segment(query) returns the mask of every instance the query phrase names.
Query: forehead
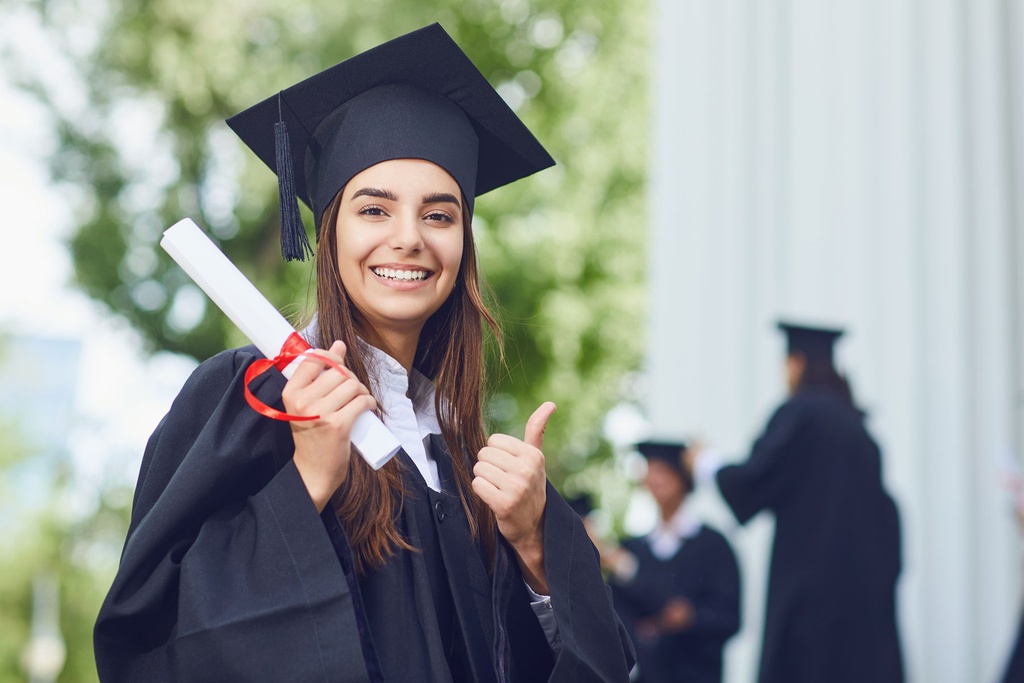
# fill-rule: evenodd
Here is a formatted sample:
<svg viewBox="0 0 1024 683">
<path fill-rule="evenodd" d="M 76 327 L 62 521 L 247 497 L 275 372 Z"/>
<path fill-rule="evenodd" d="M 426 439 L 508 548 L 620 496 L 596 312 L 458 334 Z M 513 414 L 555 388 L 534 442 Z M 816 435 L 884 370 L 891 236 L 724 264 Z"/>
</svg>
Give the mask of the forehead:
<svg viewBox="0 0 1024 683">
<path fill-rule="evenodd" d="M 458 184 L 448 172 L 433 162 L 421 159 L 404 158 L 388 160 L 375 164 L 355 175 L 346 186 L 344 194 L 349 195 L 362 188 L 369 187 L 391 190 L 398 194 L 403 189 L 410 192 L 445 192 L 460 196 L 461 192 Z"/>
<path fill-rule="evenodd" d="M 647 473 L 662 475 L 669 474 L 677 476 L 677 471 L 671 466 L 663 461 L 651 458 L 647 461 Z"/>
</svg>

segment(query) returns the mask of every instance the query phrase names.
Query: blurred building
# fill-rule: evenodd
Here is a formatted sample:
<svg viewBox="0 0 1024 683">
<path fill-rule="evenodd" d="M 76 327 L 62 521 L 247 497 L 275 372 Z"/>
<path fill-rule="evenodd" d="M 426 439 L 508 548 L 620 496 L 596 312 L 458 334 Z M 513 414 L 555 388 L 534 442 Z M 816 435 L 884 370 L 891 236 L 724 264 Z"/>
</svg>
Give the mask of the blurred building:
<svg viewBox="0 0 1024 683">
<path fill-rule="evenodd" d="M 970 0 L 765 1 L 659 0 L 656 18 L 653 163 L 650 187 L 652 312 L 647 369 L 650 385 L 648 412 L 655 432 L 698 433 L 725 453 L 745 459 L 751 442 L 783 395 L 783 341 L 772 325 L 779 316 L 849 328 L 838 355 L 884 452 L 886 481 L 901 509 L 904 532 L 904 572 L 900 590 L 901 627 L 909 682 L 995 681 L 1009 650 L 1021 604 L 1020 547 L 1007 492 L 998 485 L 998 459 L 1024 456 L 1024 12 L 1019 3 Z M 746 682 L 756 674 L 771 524 L 766 519 L 734 535 L 745 568 L 745 629 L 728 651 L 727 681 Z"/>
</svg>

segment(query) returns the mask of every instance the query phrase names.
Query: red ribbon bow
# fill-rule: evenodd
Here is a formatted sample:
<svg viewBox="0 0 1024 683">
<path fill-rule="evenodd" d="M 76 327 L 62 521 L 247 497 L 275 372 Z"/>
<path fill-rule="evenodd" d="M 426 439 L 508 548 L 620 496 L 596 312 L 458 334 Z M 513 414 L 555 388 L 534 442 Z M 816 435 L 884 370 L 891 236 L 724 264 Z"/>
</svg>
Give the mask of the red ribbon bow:
<svg viewBox="0 0 1024 683">
<path fill-rule="evenodd" d="M 244 393 L 246 401 L 257 413 L 276 420 L 285 421 L 309 421 L 319 419 L 320 415 L 306 416 L 290 414 L 276 409 L 262 402 L 251 392 L 249 385 L 255 378 L 263 374 L 273 367 L 281 371 L 299 357 L 305 355 L 310 355 L 311 347 L 297 332 L 293 332 L 286 340 L 277 356 L 272 359 L 263 358 L 255 361 L 247 368 L 244 378 Z M 319 355 L 317 360 L 349 377 L 349 372 L 341 365 Z"/>
</svg>

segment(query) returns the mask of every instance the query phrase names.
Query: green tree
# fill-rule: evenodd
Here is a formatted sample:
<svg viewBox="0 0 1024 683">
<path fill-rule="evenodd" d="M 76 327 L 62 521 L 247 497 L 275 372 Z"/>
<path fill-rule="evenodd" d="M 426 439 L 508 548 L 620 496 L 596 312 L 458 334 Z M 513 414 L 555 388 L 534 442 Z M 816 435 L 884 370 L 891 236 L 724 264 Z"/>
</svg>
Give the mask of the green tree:
<svg viewBox="0 0 1024 683">
<path fill-rule="evenodd" d="M 618 397 L 621 376 L 638 365 L 642 345 L 645 202 L 642 188 L 647 158 L 648 1 L 644 0 L 383 0 L 375 2 L 136 0 L 78 3 L 73 0 L 23 0 L 23 7 L 39 13 L 77 70 L 84 89 L 79 106 L 68 106 L 42 75 L 23 65 L 22 80 L 46 104 L 58 125 L 59 145 L 51 160 L 53 175 L 75 198 L 75 228 L 70 240 L 76 286 L 139 329 L 151 349 L 187 353 L 200 360 L 245 340 L 156 246 L 162 230 L 185 215 L 193 217 L 219 240 L 223 249 L 278 306 L 293 313 L 309 306 L 310 266 L 282 263 L 278 255 L 278 209 L 275 179 L 232 135 L 222 120 L 274 92 L 373 45 L 433 21 L 440 21 L 517 110 L 558 161 L 559 167 L 480 199 L 475 220 L 483 272 L 497 299 L 507 344 L 507 365 L 490 362 L 494 391 L 488 410 L 493 429 L 517 432 L 540 401 L 553 400 L 561 407 L 547 433 L 551 478 L 558 484 L 584 464 L 609 455 L 599 431 L 603 414 Z"/>
<path fill-rule="evenodd" d="M 58 627 L 67 651 L 58 681 L 79 683 L 97 680 L 92 644 L 92 625 L 115 570 L 127 525 L 131 491 L 112 483 L 105 486 L 89 514 L 72 513 L 82 499 L 65 453 L 46 452 L 38 447 L 18 422 L 4 420 L 0 428 L 0 526 L 4 529 L 4 542 L 0 551 L 0 683 L 25 682 L 24 657 L 30 641 L 33 613 L 33 581 L 40 576 L 53 579 L 58 590 Z"/>
</svg>

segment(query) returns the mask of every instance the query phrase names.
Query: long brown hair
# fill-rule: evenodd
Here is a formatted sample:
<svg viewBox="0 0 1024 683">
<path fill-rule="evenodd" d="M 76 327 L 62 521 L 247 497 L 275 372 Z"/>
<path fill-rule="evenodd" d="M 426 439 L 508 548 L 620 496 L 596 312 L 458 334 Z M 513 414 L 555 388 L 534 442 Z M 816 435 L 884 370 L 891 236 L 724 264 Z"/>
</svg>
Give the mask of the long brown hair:
<svg viewBox="0 0 1024 683">
<path fill-rule="evenodd" d="M 850 384 L 847 378 L 837 370 L 830 359 L 825 359 L 805 356 L 805 364 L 796 386 L 796 391 L 814 390 L 827 392 L 838 396 L 852 407 L 856 408 L 856 405 Z"/>
<path fill-rule="evenodd" d="M 492 314 L 487 310 L 481 291 L 470 218 L 464 213 L 463 223 L 464 243 L 460 268 L 452 294 L 423 326 L 413 366 L 436 384 L 435 411 L 454 469 L 457 488 L 473 537 L 481 543 L 488 566 L 494 555 L 496 542 L 494 513 L 471 490 L 472 470 L 478 451 L 486 445 L 482 411 L 482 391 L 484 375 L 483 325 L 485 321 L 501 345 L 500 331 Z M 356 569 L 362 575 L 379 568 L 399 549 L 414 549 L 395 527 L 405 492 L 400 461 L 393 459 L 375 472 L 362 458 L 352 457 L 347 478 L 332 500 L 354 553 Z M 361 382 L 372 389 L 365 360 L 357 339 L 372 338 L 373 330 L 352 302 L 339 273 L 336 229 L 343 189 L 325 209 L 319 228 L 316 261 L 318 346 L 328 348 L 335 339 L 346 343 L 346 365 Z"/>
</svg>

